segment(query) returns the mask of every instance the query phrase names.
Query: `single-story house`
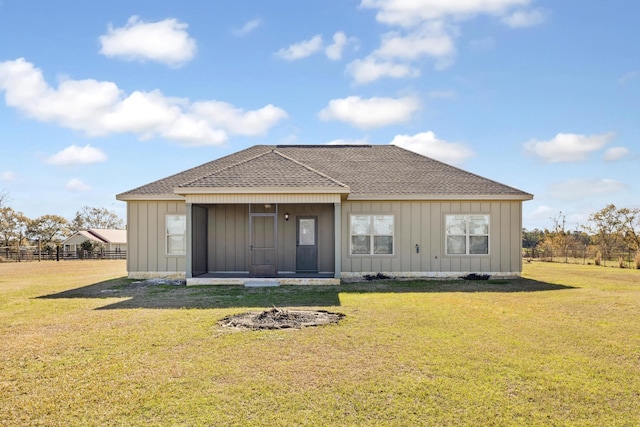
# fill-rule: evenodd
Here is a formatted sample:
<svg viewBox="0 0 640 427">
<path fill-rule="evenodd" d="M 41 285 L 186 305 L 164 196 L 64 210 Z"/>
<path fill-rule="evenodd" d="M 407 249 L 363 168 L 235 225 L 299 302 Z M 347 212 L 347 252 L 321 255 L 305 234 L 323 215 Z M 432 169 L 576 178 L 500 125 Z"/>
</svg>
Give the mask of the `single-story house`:
<svg viewBox="0 0 640 427">
<path fill-rule="evenodd" d="M 114 229 L 107 229 L 89 228 L 86 230 L 82 230 L 77 232 L 62 242 L 62 246 L 65 252 L 76 252 L 77 250 L 81 250 L 81 246 L 85 241 L 89 241 L 100 244 L 104 247 L 105 251 L 112 252 L 127 252 L 127 234 L 126 230 Z"/>
<path fill-rule="evenodd" d="M 117 199 L 127 203 L 128 274 L 130 278 L 175 277 L 186 278 L 188 284 L 241 284 L 249 278 L 275 278 L 282 283 L 315 283 L 321 278 L 330 283 L 380 274 L 392 277 L 458 277 L 473 273 L 497 276 L 519 276 L 522 268 L 521 248 L 522 202 L 534 198 L 531 194 L 392 145 L 258 145 L 117 195 Z"/>
</svg>

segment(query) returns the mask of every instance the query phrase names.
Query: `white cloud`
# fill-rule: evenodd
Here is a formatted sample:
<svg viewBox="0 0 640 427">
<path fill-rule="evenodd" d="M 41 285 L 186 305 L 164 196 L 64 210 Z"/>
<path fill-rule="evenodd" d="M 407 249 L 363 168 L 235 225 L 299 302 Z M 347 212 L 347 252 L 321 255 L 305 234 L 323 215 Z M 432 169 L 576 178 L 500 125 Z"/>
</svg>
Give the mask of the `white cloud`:
<svg viewBox="0 0 640 427">
<path fill-rule="evenodd" d="M 80 179 L 74 178 L 67 182 L 67 183 L 65 187 L 67 190 L 75 192 L 83 192 L 91 190 L 91 186 L 88 185 L 83 182 Z"/>
<path fill-rule="evenodd" d="M 0 181 L 5 181 L 7 182 L 15 180 L 16 176 L 14 172 L 10 171 L 2 171 L 4 172 L 0 173 Z"/>
<path fill-rule="evenodd" d="M 474 156 L 474 152 L 464 144 L 448 142 L 437 138 L 434 132 L 429 131 L 416 134 L 412 136 L 408 135 L 396 135 L 392 141 L 391 144 L 446 163 L 456 165 L 460 164 L 470 157 Z"/>
<path fill-rule="evenodd" d="M 204 118 L 209 122 L 215 125 L 223 128 L 233 134 L 251 136 L 264 135 L 273 126 L 279 121 L 288 117 L 287 113 L 283 109 L 274 106 L 270 104 L 257 110 L 247 111 L 237 108 L 230 104 L 218 101 L 194 102 L 191 109 L 196 116 Z"/>
<path fill-rule="evenodd" d="M 544 13 L 539 9 L 533 9 L 531 10 L 518 10 L 512 13 L 502 17 L 502 22 L 512 28 L 523 28 L 535 26 L 540 24 L 544 22 L 546 17 Z"/>
<path fill-rule="evenodd" d="M 368 138 L 366 136 L 365 138 L 359 139 L 339 139 L 333 140 L 327 143 L 327 145 L 365 145 L 369 144 Z"/>
<path fill-rule="evenodd" d="M 205 120 L 197 118 L 187 114 L 181 114 L 172 121 L 170 126 L 167 126 L 162 133 L 163 137 L 180 142 L 184 146 L 218 145 L 224 143 L 228 138 L 228 134 L 225 130 L 212 128 L 211 124 Z"/>
<path fill-rule="evenodd" d="M 344 48 L 349 44 L 353 44 L 357 43 L 357 39 L 353 38 L 347 38 L 344 32 L 340 31 L 333 34 L 333 43 L 325 48 L 325 53 L 328 58 L 332 60 L 338 60 L 342 58 L 342 53 Z"/>
<path fill-rule="evenodd" d="M 549 193 L 551 197 L 563 200 L 579 200 L 598 195 L 610 195 L 628 188 L 627 184 L 611 179 L 576 179 L 554 184 L 549 187 Z"/>
<path fill-rule="evenodd" d="M 110 23 L 107 35 L 102 35 L 99 39 L 102 46 L 100 53 L 108 57 L 116 57 L 128 60 L 137 60 L 141 61 L 150 60 L 178 67 L 191 60 L 195 55 L 197 49 L 195 40 L 190 37 L 186 30 L 188 25 L 171 18 L 162 21 L 149 23 L 142 21 L 136 16 L 131 16 L 124 27 L 114 28 Z"/>
<path fill-rule="evenodd" d="M 283 48 L 276 52 L 276 56 L 288 61 L 292 61 L 304 58 L 318 52 L 322 49 L 323 44 L 322 35 L 316 35 L 308 40 L 293 44 L 286 48 Z"/>
<path fill-rule="evenodd" d="M 537 156 L 547 162 L 555 163 L 558 162 L 576 162 L 585 160 L 590 152 L 599 150 L 611 141 L 615 135 L 613 132 L 597 135 L 585 135 L 566 133 L 558 133 L 553 139 L 546 141 L 540 141 L 533 139 L 524 144 L 525 150 Z"/>
<path fill-rule="evenodd" d="M 367 84 L 384 77 L 397 78 L 403 78 L 416 77 L 420 75 L 420 70 L 410 65 L 412 61 L 425 57 L 432 57 L 435 61 L 435 68 L 440 71 L 452 65 L 456 50 L 453 40 L 456 30 L 453 26 L 446 27 L 443 22 L 429 22 L 408 33 L 390 32 L 382 35 L 381 46 L 363 59 L 358 59 L 350 63 L 347 67 L 347 73 L 351 75 L 357 84 Z"/>
<path fill-rule="evenodd" d="M 457 52 L 455 40 L 459 32 L 459 27 L 463 21 L 482 15 L 487 15 L 502 19 L 505 24 L 515 28 L 536 25 L 544 20 L 544 13 L 539 10 L 531 10 L 527 8 L 533 0 L 361 0 L 360 7 L 377 10 L 376 19 L 380 22 L 400 29 L 383 35 L 380 46 L 361 62 L 352 62 L 347 71 L 356 79 L 356 83 L 368 83 L 383 77 L 403 78 L 416 76 L 418 73 L 411 64 L 425 57 L 431 57 L 435 62 L 435 70 L 444 70 L 453 64 Z M 402 69 L 396 68 L 393 73 L 382 71 L 356 74 L 367 64 L 393 64 Z M 470 49 L 485 50 L 493 47 L 494 41 L 490 37 L 470 43 Z M 403 65 L 398 65 L 398 61 L 404 61 Z"/>
<path fill-rule="evenodd" d="M 389 61 L 382 61 L 371 56 L 364 59 L 359 59 L 352 62 L 347 66 L 347 73 L 352 76 L 356 84 L 366 84 L 377 80 L 383 77 L 400 78 L 416 77 L 420 75 L 419 69 L 410 66 L 406 64 L 400 64 Z"/>
<path fill-rule="evenodd" d="M 46 159 L 46 163 L 63 166 L 67 166 L 83 164 L 92 164 L 106 161 L 107 157 L 102 151 L 89 145 L 82 147 L 72 145 Z"/>
<path fill-rule="evenodd" d="M 262 135 L 279 121 L 287 117 L 285 111 L 270 104 L 257 110 L 245 111 L 226 103 L 215 101 L 200 101 L 192 104 L 186 99 L 168 97 L 157 90 L 149 92 L 134 91 L 128 96 L 113 83 L 90 80 L 66 80 L 60 83 L 57 89 L 51 87 L 45 82 L 41 71 L 22 58 L 12 61 L 0 62 L 0 91 L 4 90 L 6 104 L 39 121 L 50 122 L 85 133 L 90 136 L 99 136 L 117 133 L 133 133 L 139 135 L 140 139 L 149 139 L 157 136 L 174 140 L 186 145 L 216 145 L 225 142 L 230 134 L 253 135 Z M 207 115 L 201 111 L 203 105 L 216 105 L 218 114 L 224 114 L 224 118 Z"/>
<path fill-rule="evenodd" d="M 544 205 L 540 205 L 529 214 L 526 216 L 532 219 L 549 219 L 558 212 L 558 209 Z"/>
<path fill-rule="evenodd" d="M 522 8 L 529 4 L 531 0 L 464 0 L 460 1 L 442 0 L 361 0 L 361 7 L 374 9 L 378 10 L 376 18 L 379 22 L 407 27 L 414 26 L 424 21 L 448 18 L 460 20 L 468 19 L 480 14 L 495 15 L 504 15 L 514 8 Z"/>
<path fill-rule="evenodd" d="M 117 86 L 110 82 L 100 82 L 93 80 L 67 80 L 60 83 L 57 90 L 50 88 L 45 81 L 41 71 L 25 60 L 21 58 L 13 61 L 0 62 L 0 90 L 5 90 L 5 99 L 8 106 L 18 108 L 29 116 L 38 120 L 48 122 L 56 122 L 66 127 L 78 130 L 82 130 L 94 128 L 95 118 L 102 115 L 118 102 L 121 93 Z"/>
<path fill-rule="evenodd" d="M 397 58 L 405 60 L 415 60 L 425 56 L 436 58 L 440 61 L 445 62 L 450 62 L 455 53 L 456 49 L 453 40 L 455 34 L 455 30 L 452 26 L 449 30 L 441 20 L 436 22 L 429 22 L 424 24 L 414 31 L 404 34 L 397 32 L 390 32 L 383 35 L 380 47 L 372 53 L 375 57 L 388 58 Z"/>
<path fill-rule="evenodd" d="M 628 148 L 620 146 L 616 147 L 612 147 L 607 150 L 604 154 L 604 160 L 607 161 L 615 161 L 620 159 L 628 155 L 630 151 Z"/>
<path fill-rule="evenodd" d="M 417 99 L 413 97 L 393 98 L 381 98 L 376 97 L 367 99 L 363 99 L 356 96 L 351 96 L 346 98 L 331 100 L 326 108 L 320 111 L 319 116 L 321 120 L 335 120 L 342 121 L 361 128 L 371 128 L 406 122 L 410 120 L 413 113 L 419 109 L 419 103 Z"/>
<path fill-rule="evenodd" d="M 241 27 L 233 30 L 234 35 L 239 37 L 247 35 L 252 32 L 258 28 L 262 25 L 262 20 L 260 19 L 254 19 L 252 20 L 247 22 Z"/>
</svg>

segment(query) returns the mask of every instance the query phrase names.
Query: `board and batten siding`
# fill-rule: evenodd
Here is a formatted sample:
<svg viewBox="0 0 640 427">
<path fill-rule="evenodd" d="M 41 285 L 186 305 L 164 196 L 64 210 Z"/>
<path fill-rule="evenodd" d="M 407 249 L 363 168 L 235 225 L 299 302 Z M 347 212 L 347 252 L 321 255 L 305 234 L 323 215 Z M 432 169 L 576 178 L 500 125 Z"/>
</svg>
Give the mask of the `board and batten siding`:
<svg viewBox="0 0 640 427">
<path fill-rule="evenodd" d="M 342 205 L 342 273 L 375 273 L 379 272 L 400 273 L 440 273 L 466 272 L 518 274 L 522 271 L 521 246 L 521 221 L 522 205 L 521 201 L 374 201 L 344 201 Z M 445 254 L 445 233 L 444 222 L 446 214 L 490 214 L 489 255 L 459 255 L 451 256 Z M 351 214 L 394 214 L 394 255 L 350 255 L 350 223 L 349 218 Z M 419 245 L 419 253 L 415 250 Z"/>
<path fill-rule="evenodd" d="M 167 256 L 166 251 L 166 215 L 173 214 L 186 214 L 186 203 L 179 201 L 127 201 L 127 233 L 128 245 L 127 268 L 130 278 L 143 278 L 159 276 L 167 276 L 184 277 L 186 269 L 186 256 Z"/>
<path fill-rule="evenodd" d="M 208 215 L 207 254 L 208 271 L 213 272 L 247 272 L 249 268 L 249 206 L 245 204 L 221 204 L 207 206 Z M 318 220 L 318 268 L 320 272 L 334 272 L 334 262 L 333 204 L 278 204 L 278 264 L 277 271 L 282 272 L 292 272 L 296 270 L 296 217 L 301 216 L 316 216 Z M 289 213 L 289 220 L 285 221 L 285 213 Z"/>
</svg>

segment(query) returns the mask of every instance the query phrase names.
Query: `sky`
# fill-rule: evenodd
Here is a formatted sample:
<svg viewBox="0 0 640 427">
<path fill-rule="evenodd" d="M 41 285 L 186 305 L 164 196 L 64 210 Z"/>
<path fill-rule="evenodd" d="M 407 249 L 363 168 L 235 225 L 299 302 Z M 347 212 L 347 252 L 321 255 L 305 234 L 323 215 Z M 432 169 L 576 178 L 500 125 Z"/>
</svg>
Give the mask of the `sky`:
<svg viewBox="0 0 640 427">
<path fill-rule="evenodd" d="M 126 203 L 115 200 L 117 194 L 257 144 L 394 144 L 533 194 L 534 199 L 523 204 L 523 226 L 528 229 L 552 227 L 552 219 L 564 214 L 568 230 L 585 224 L 589 215 L 612 203 L 619 207 L 640 208 L 640 1 L 626 0 L 606 2 L 523 0 L 241 0 L 230 2 L 113 0 L 106 2 L 59 0 L 0 0 L 0 190 L 8 194 L 8 205 L 31 218 L 53 213 L 71 219 L 84 206 L 106 208 L 125 218 Z"/>
</svg>

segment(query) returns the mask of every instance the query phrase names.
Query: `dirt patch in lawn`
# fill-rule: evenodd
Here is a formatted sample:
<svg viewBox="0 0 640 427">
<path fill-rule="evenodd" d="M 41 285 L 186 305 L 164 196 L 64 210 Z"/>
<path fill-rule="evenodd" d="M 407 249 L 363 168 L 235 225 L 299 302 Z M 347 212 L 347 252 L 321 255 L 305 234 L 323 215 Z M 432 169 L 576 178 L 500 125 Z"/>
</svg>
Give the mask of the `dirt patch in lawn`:
<svg viewBox="0 0 640 427">
<path fill-rule="evenodd" d="M 290 310 L 280 309 L 274 308 L 260 312 L 252 312 L 244 313 L 228 316 L 219 321 L 219 325 L 229 328 L 255 330 L 272 329 L 299 329 L 310 326 L 317 326 L 336 323 L 346 316 L 340 313 L 332 313 L 327 311 L 321 310 L 314 311 L 310 310 Z"/>
</svg>

